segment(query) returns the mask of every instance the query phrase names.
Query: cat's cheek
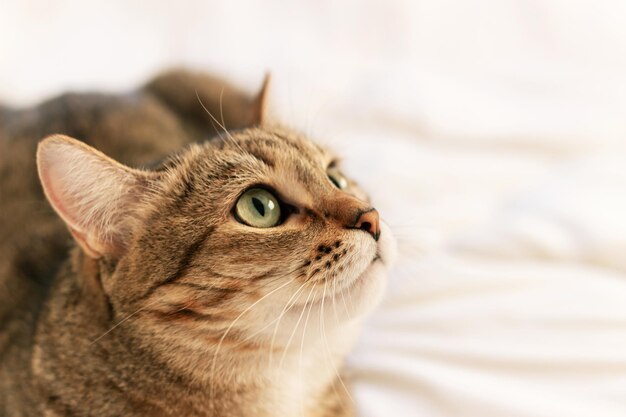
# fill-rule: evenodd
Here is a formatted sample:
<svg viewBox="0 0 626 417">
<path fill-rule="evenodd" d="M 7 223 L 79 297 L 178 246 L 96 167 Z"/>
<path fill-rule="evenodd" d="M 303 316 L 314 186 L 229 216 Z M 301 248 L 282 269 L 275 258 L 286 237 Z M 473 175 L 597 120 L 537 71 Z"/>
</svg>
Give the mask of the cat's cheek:
<svg viewBox="0 0 626 417">
<path fill-rule="evenodd" d="M 385 292 L 387 281 L 387 269 L 381 261 L 374 261 L 352 286 L 348 293 L 350 301 L 347 305 L 347 309 L 346 314 L 348 319 L 357 319 L 366 315 L 374 309 L 381 301 Z"/>
</svg>

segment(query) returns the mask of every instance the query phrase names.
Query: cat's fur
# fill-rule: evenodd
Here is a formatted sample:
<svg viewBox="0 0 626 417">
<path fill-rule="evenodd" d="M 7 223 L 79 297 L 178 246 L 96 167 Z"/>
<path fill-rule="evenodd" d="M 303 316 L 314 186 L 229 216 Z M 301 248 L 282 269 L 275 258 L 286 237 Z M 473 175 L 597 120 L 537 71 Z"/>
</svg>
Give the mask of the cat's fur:
<svg viewBox="0 0 626 417">
<path fill-rule="evenodd" d="M 362 314 L 375 305 L 384 284 L 384 274 L 393 254 L 393 241 L 384 223 L 380 236 L 359 229 L 358 220 L 371 209 L 363 192 L 352 181 L 346 191 L 335 188 L 325 173 L 334 156 L 295 132 L 262 122 L 265 87 L 257 98 L 249 96 L 219 80 L 205 75 L 176 70 L 159 77 L 137 92 L 123 96 L 68 94 L 26 111 L 0 107 L 0 416 L 349 416 L 353 405 L 339 374 L 342 358 L 352 345 Z M 271 188 L 295 209 L 281 226 L 258 230 L 238 223 L 231 212 L 240 193 L 259 183 Z M 45 200 L 37 170 L 55 212 Z M 34 157 L 40 139 L 60 132 L 39 144 L 38 161 Z M 231 133 L 218 127 L 210 111 Z M 66 136 L 78 137 L 101 152 Z M 72 249 L 69 229 L 78 245 Z"/>
</svg>

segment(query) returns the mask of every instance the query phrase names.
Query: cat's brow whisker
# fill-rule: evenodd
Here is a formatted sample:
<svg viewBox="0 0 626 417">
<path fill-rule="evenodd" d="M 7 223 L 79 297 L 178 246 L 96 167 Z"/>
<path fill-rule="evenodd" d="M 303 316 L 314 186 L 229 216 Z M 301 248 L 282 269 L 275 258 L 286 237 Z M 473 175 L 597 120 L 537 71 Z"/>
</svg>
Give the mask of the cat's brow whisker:
<svg viewBox="0 0 626 417">
<path fill-rule="evenodd" d="M 200 104 L 205 111 L 217 125 L 221 127 L 227 136 L 227 137 L 242 153 L 246 154 L 247 152 L 238 144 L 230 133 L 223 124 L 218 121 L 203 103 L 196 89 L 195 93 L 198 100 Z M 220 134 L 220 138 L 222 138 Z M 219 136 L 219 131 L 218 134 Z"/>
<path fill-rule="evenodd" d="M 224 129 L 230 138 L 232 143 L 242 151 L 242 153 L 247 153 L 234 139 L 230 134 L 226 128 L 226 124 L 224 119 L 223 106 L 223 99 L 224 87 L 222 87 L 220 94 L 219 102 L 220 104 L 220 115 L 222 123 L 222 125 Z"/>
<path fill-rule="evenodd" d="M 230 134 L 225 127 L 225 126 L 220 123 L 207 108 L 201 99 L 197 90 L 195 90 L 195 93 L 198 101 L 201 106 L 204 110 L 218 126 L 222 128 L 224 132 L 228 135 L 230 135 Z"/>
<path fill-rule="evenodd" d="M 198 101 L 201 106 L 205 112 L 209 115 L 213 122 L 217 124 L 223 131 L 226 135 L 232 139 L 232 137 L 229 132 L 226 128 L 224 124 L 220 123 L 220 122 L 208 109 L 201 99 L 197 90 L 195 90 L 195 93 Z M 218 134 L 219 136 L 219 132 L 217 132 Z"/>
<path fill-rule="evenodd" d="M 220 94 L 219 100 L 220 106 L 220 111 L 221 125 L 224 129 L 227 134 L 231 139 L 231 140 L 241 151 L 245 153 L 245 152 L 241 147 L 234 139 L 230 133 L 228 132 L 224 118 L 223 107 L 223 98 L 224 88 L 222 87 Z"/>
<path fill-rule="evenodd" d="M 216 123 L 225 131 L 226 131 L 225 127 L 222 127 L 215 119 L 208 109 L 206 108 L 201 100 L 197 91 L 197 89 L 195 92 L 197 97 L 200 104 L 207 113 L 208 113 L 212 120 L 211 121 L 211 125 L 217 134 L 220 139 L 220 140 L 224 141 L 224 137 L 223 137 L 221 132 L 216 125 Z"/>
</svg>

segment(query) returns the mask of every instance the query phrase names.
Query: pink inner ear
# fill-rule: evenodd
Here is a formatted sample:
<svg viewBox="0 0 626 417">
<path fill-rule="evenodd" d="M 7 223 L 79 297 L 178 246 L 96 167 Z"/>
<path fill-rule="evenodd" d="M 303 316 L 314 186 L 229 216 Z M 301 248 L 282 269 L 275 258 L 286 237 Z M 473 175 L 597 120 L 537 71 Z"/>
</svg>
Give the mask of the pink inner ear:
<svg viewBox="0 0 626 417">
<path fill-rule="evenodd" d="M 68 224 L 68 229 L 75 240 L 88 256 L 92 258 L 99 258 L 103 255 L 91 247 L 83 235 L 73 229 Z"/>
<path fill-rule="evenodd" d="M 55 182 L 55 178 L 63 175 L 54 171 L 55 164 L 64 162 L 62 161 L 54 161 L 56 152 L 51 149 L 40 156 L 39 161 L 39 174 L 45 194 L 52 206 L 71 229 L 77 232 L 78 222 L 71 216 L 71 212 L 68 208 L 66 201 L 69 202 L 67 197 L 63 196 L 62 187 L 59 183 L 58 178 Z M 71 208 L 71 201 L 69 205 Z"/>
<path fill-rule="evenodd" d="M 46 196 L 55 210 L 65 222 L 76 241 L 89 256 L 96 258 L 106 253 L 118 253 L 123 245 L 114 240 L 118 234 L 119 218 L 123 211 L 123 198 L 131 171 L 111 160 L 97 151 L 73 139 L 57 136 L 45 140 L 40 144 L 37 161 L 42 185 Z"/>
</svg>

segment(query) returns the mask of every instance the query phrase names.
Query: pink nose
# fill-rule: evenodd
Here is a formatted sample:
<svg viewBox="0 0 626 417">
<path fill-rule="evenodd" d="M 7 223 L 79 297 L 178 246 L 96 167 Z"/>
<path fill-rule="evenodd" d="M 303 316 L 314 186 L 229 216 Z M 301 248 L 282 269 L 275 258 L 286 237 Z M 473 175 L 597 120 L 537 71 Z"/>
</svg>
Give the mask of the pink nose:
<svg viewBox="0 0 626 417">
<path fill-rule="evenodd" d="M 358 218 L 356 222 L 352 228 L 357 229 L 363 230 L 369 233 L 376 241 L 379 239 L 380 233 L 379 215 L 377 211 L 373 208 L 369 210 L 361 213 Z"/>
</svg>

